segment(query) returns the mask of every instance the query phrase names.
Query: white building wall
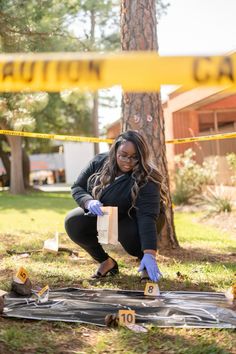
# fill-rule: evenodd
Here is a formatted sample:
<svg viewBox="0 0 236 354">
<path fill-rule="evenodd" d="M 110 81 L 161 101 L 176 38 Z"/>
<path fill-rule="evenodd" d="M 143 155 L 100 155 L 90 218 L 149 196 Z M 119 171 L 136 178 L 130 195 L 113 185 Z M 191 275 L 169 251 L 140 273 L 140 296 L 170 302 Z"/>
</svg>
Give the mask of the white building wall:
<svg viewBox="0 0 236 354">
<path fill-rule="evenodd" d="M 94 155 L 94 145 L 93 143 L 81 142 L 66 142 L 62 145 L 64 145 L 64 152 L 65 172 L 66 182 L 67 184 L 71 184 L 74 182 L 81 171 L 88 163 L 93 157 Z"/>
</svg>

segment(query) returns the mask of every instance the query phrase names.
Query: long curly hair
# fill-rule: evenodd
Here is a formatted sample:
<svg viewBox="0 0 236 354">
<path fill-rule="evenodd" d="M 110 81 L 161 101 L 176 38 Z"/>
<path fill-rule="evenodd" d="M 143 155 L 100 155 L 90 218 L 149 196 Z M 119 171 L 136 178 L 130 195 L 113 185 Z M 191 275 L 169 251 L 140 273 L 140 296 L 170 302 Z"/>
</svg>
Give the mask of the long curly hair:
<svg viewBox="0 0 236 354">
<path fill-rule="evenodd" d="M 163 183 L 163 177 L 157 168 L 153 163 L 150 156 L 150 151 L 146 142 L 143 136 L 136 131 L 130 130 L 119 135 L 111 147 L 109 152 L 108 157 L 101 169 L 101 170 L 96 173 L 89 178 L 93 180 L 94 186 L 92 190 L 92 194 L 95 199 L 99 199 L 103 189 L 108 185 L 113 182 L 118 175 L 119 170 L 117 162 L 117 151 L 120 145 L 121 145 L 128 141 L 133 143 L 135 147 L 138 161 L 134 166 L 132 172 L 132 176 L 134 183 L 131 189 L 131 197 L 132 203 L 130 210 L 135 207 L 135 202 L 137 198 L 140 188 L 145 185 L 148 181 L 152 181 L 160 186 L 160 197 L 162 202 L 165 203 L 166 201 L 166 189 Z"/>
</svg>

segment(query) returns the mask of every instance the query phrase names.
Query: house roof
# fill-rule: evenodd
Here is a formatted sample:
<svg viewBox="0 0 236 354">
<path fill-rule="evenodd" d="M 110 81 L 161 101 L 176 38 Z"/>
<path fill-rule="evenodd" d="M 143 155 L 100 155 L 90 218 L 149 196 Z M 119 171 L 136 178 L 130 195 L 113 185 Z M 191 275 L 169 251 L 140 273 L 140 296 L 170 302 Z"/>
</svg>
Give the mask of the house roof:
<svg viewBox="0 0 236 354">
<path fill-rule="evenodd" d="M 121 122 L 121 118 L 118 119 L 111 123 L 107 125 L 107 129 L 113 128 L 112 127 L 117 125 L 117 124 Z"/>
<path fill-rule="evenodd" d="M 236 93 L 229 93 L 225 92 L 223 95 L 223 93 L 217 97 L 216 95 L 215 100 L 213 96 L 213 100 L 206 102 L 205 100 L 205 105 L 201 106 L 200 109 L 202 111 L 210 111 L 219 110 L 217 111 L 224 110 L 236 110 Z"/>
<path fill-rule="evenodd" d="M 185 110 L 198 110 L 203 107 L 206 107 L 217 101 L 220 101 L 228 97 L 232 96 L 232 92 L 227 91 L 225 88 L 213 87 L 207 88 L 196 88 L 186 91 L 181 91 L 179 88 L 176 95 L 171 95 L 169 99 L 163 107 L 168 109 L 173 112 Z"/>
</svg>

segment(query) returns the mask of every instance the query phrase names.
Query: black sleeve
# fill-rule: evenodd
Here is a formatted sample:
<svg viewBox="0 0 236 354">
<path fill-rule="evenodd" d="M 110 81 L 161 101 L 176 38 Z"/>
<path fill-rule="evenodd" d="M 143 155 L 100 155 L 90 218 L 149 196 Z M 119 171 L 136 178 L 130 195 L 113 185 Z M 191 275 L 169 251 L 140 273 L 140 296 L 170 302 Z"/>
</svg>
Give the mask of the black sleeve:
<svg viewBox="0 0 236 354">
<path fill-rule="evenodd" d="M 91 194 L 89 193 L 88 188 L 88 183 L 87 183 L 90 176 L 99 170 L 99 169 L 103 164 L 108 154 L 104 153 L 102 154 L 96 155 L 82 171 L 72 186 L 71 189 L 72 196 L 76 202 L 81 208 L 85 209 L 85 204 L 88 200 L 92 200 L 93 198 Z"/>
<path fill-rule="evenodd" d="M 148 182 L 145 186 L 141 188 L 136 202 L 136 207 L 138 208 L 136 211 L 138 227 L 141 244 L 142 250 L 149 249 L 157 250 L 157 221 L 160 211 L 160 189 L 159 185 L 152 182 Z"/>
</svg>

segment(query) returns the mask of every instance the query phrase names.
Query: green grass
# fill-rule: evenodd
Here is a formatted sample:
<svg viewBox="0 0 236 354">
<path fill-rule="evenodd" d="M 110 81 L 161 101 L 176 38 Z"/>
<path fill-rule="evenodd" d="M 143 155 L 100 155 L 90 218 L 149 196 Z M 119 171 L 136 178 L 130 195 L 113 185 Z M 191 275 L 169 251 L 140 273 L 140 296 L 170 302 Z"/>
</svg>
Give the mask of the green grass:
<svg viewBox="0 0 236 354">
<path fill-rule="evenodd" d="M 212 250 L 219 249 L 221 253 L 230 252 L 236 252 L 235 236 L 230 235 L 221 231 L 217 231 L 215 228 L 198 223 L 193 223 L 194 219 L 200 219 L 200 214 L 176 213 L 175 216 L 176 234 L 177 232 L 179 242 L 184 246 L 191 244 L 192 247 L 197 247 Z"/>
<path fill-rule="evenodd" d="M 38 233 L 49 232 L 54 232 L 57 230 L 60 232 L 64 232 L 64 227 L 63 225 L 66 212 L 76 206 L 75 202 L 72 199 L 70 193 L 47 193 L 39 192 L 31 193 L 25 196 L 19 196 L 9 195 L 8 193 L 0 192 L 0 213 L 1 217 L 0 228 L 0 233 L 34 232 Z"/>
<path fill-rule="evenodd" d="M 31 193 L 26 196 L 13 196 L 3 191 L 0 195 L 0 288 L 9 291 L 12 277 L 20 266 L 24 266 L 28 272 L 34 288 L 44 286 L 48 284 L 51 288 L 69 286 L 89 288 L 105 288 L 134 289 L 143 290 L 137 271 L 138 263 L 118 246 L 111 246 L 107 247 L 111 256 L 117 259 L 120 267 L 120 274 L 113 278 L 109 278 L 94 282 L 88 279 L 97 266 L 90 257 L 70 241 L 64 230 L 64 217 L 69 210 L 76 206 L 69 193 L 47 193 L 39 192 Z M 87 325 L 58 322 L 32 321 L 0 318 L 0 353 L 7 353 L 131 353 L 177 353 L 182 354 L 217 353 L 221 354 L 236 353 L 236 338 L 234 330 L 158 328 L 150 325 L 148 333 L 135 333 L 123 328 L 111 329 Z M 205 225 L 199 221 L 200 214 L 186 213 L 175 213 L 175 225 L 178 239 L 181 247 L 176 250 L 164 250 L 158 256 L 158 263 L 165 277 L 158 284 L 161 290 L 223 291 L 229 287 L 235 279 L 236 269 L 236 236 Z M 41 252 L 45 240 L 54 236 L 55 230 L 59 232 L 60 244 L 69 248 L 79 250 L 79 259 L 75 260 L 67 253 L 61 253 L 57 255 Z M 7 250 L 23 251 L 32 250 L 40 250 L 26 258 L 19 255 L 8 255 Z"/>
</svg>

